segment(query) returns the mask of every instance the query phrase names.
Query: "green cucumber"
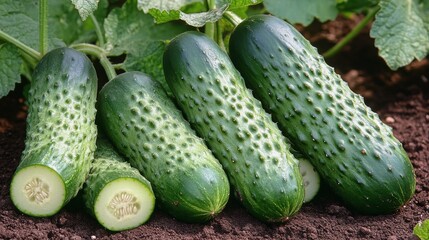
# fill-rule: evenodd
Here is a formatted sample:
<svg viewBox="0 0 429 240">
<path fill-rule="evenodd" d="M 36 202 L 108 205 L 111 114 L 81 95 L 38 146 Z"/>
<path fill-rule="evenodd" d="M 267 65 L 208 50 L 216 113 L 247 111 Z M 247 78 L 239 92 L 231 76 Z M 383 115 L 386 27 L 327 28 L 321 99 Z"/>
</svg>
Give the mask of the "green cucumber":
<svg viewBox="0 0 429 240">
<path fill-rule="evenodd" d="M 224 208 L 229 198 L 229 183 L 226 175 L 221 166 L 204 143 L 202 139 L 198 138 L 158 82 L 151 80 L 147 75 L 137 72 L 129 72 L 119 75 L 105 85 L 99 93 L 98 104 L 98 121 L 106 134 L 121 153 L 126 156 L 131 165 L 136 168 L 151 182 L 157 200 L 157 204 L 176 219 L 188 222 L 202 222 L 211 219 Z"/>
<path fill-rule="evenodd" d="M 20 163 L 12 179 L 10 190 L 12 202 L 22 212 L 28 215 L 41 217 L 54 215 L 72 198 L 76 195 L 81 188 L 89 172 L 95 149 L 97 130 L 95 125 L 97 84 L 96 72 L 90 60 L 83 54 L 75 50 L 67 48 L 60 48 L 51 51 L 45 55 L 36 67 L 33 74 L 28 100 L 29 108 L 27 120 L 27 128 L 25 146 Z"/>
<path fill-rule="evenodd" d="M 91 169 L 88 177 L 83 188 L 83 198 L 87 209 L 97 220 L 102 226 L 111 231 L 121 231 L 131 229 L 140 226 L 148 220 L 154 210 L 155 202 L 155 197 L 150 182 L 140 174 L 138 170 L 130 166 L 123 157 L 119 155 L 107 139 L 98 136 L 97 143 L 97 147 Z"/>
<path fill-rule="evenodd" d="M 230 39 L 230 55 L 236 67 L 240 71 L 248 86 L 262 103 L 265 109 L 270 112 L 282 131 L 292 144 L 293 148 L 309 159 L 321 176 L 352 210 L 368 214 L 382 214 L 394 212 L 403 205 L 413 196 L 416 182 L 412 165 L 400 142 L 393 135 L 390 127 L 384 124 L 372 110 L 366 106 L 362 97 L 352 92 L 346 83 L 323 59 L 316 50 L 299 32 L 286 22 L 273 16 L 257 15 L 247 19 L 237 26 Z"/>
<path fill-rule="evenodd" d="M 262 221 L 275 222 L 285 221 L 299 210 L 303 202 L 304 192 L 302 179 L 299 171 L 298 162 L 290 152 L 287 144 L 280 130 L 245 86 L 242 78 L 231 62 L 226 53 L 219 48 L 216 43 L 203 34 L 196 32 L 186 32 L 173 39 L 166 48 L 163 65 L 167 82 L 185 115 L 199 135 L 205 139 L 206 143 L 223 166 L 228 175 L 236 196 L 251 214 Z"/>
<path fill-rule="evenodd" d="M 307 203 L 311 201 L 317 194 L 320 188 L 320 177 L 318 173 L 314 167 L 307 159 L 299 158 L 298 157 L 299 163 L 300 172 L 301 174 L 303 179 L 304 187 L 304 203 Z"/>
</svg>

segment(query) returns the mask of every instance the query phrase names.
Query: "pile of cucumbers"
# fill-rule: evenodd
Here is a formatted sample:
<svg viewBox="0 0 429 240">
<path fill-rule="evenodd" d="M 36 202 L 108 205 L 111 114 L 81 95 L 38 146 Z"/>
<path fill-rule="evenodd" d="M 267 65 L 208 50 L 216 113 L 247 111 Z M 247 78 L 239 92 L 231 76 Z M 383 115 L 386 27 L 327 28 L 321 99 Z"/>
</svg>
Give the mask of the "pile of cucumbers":
<svg viewBox="0 0 429 240">
<path fill-rule="evenodd" d="M 166 80 L 173 96 L 167 95 L 161 84 L 140 72 L 122 73 L 97 90 L 97 75 L 91 62 L 84 54 L 69 48 L 55 49 L 45 55 L 35 69 L 28 99 L 29 109 L 25 147 L 21 161 L 13 177 L 10 190 L 13 204 L 26 215 L 43 217 L 54 215 L 76 195 L 81 194 L 88 212 L 103 226 L 113 232 L 134 228 L 148 221 L 156 205 L 176 219 L 187 222 L 206 222 L 224 210 L 231 193 L 253 216 L 265 222 L 284 222 L 299 211 L 303 203 L 311 200 L 316 194 L 319 187 L 319 176 L 351 210 L 365 214 L 385 214 L 395 212 L 413 196 L 416 182 L 412 165 L 400 142 L 393 136 L 391 128 L 384 124 L 346 84 L 323 59 L 305 38 L 289 24 L 273 16 L 257 15 L 245 20 L 236 27 L 230 38 L 228 55 L 211 39 L 199 32 L 186 32 L 175 37 L 169 44 L 164 54 L 163 65 Z"/>
</svg>

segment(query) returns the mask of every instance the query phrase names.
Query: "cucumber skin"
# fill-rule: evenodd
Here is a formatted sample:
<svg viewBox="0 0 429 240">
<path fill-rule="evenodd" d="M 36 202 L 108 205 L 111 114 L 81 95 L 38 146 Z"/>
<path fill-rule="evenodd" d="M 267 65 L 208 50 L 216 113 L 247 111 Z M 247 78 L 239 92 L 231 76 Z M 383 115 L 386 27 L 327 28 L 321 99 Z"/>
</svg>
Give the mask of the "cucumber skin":
<svg viewBox="0 0 429 240">
<path fill-rule="evenodd" d="M 144 184 L 149 190 L 153 192 L 150 182 L 140 174 L 138 170 L 130 166 L 130 165 L 123 157 L 119 155 L 109 141 L 102 137 L 98 137 L 96 146 L 97 146 L 94 156 L 91 169 L 83 189 L 83 198 L 87 209 L 91 215 L 95 216 L 94 209 L 95 203 L 99 194 L 108 183 L 120 178 L 132 178 Z"/>
<path fill-rule="evenodd" d="M 95 107 L 97 90 L 97 77 L 96 72 L 91 62 L 84 54 L 69 48 L 58 48 L 47 53 L 41 60 L 33 72 L 28 101 L 29 108 L 28 113 L 25 146 L 17 172 L 21 169 L 34 165 L 45 165 L 56 171 L 63 179 L 66 189 L 65 204 L 79 192 L 89 172 L 95 149 L 97 130 L 95 123 L 96 111 Z"/>
<path fill-rule="evenodd" d="M 242 74 L 248 86 L 262 103 L 265 109 L 270 112 L 294 148 L 304 154 L 316 168 L 322 177 L 350 208 L 362 213 L 371 214 L 382 214 L 394 212 L 403 205 L 413 196 L 416 182 L 412 165 L 400 142 L 393 136 L 391 128 L 381 122 L 377 114 L 365 105 L 362 97 L 352 92 L 345 82 L 325 62 L 314 47 L 294 28 L 282 20 L 271 16 L 257 15 L 242 22 L 234 31 L 230 40 L 230 55 L 237 68 Z"/>
<path fill-rule="evenodd" d="M 177 219 L 186 222 L 204 222 L 211 219 L 224 208 L 229 198 L 229 183 L 226 175 L 221 166 L 205 145 L 202 139 L 198 138 L 158 82 L 151 80 L 147 75 L 137 72 L 130 72 L 119 75 L 106 84 L 99 93 L 98 110 L 98 118 L 101 126 L 106 134 L 121 153 L 126 156 L 131 165 L 139 170 L 151 183 L 157 199 L 158 206 Z"/>
<path fill-rule="evenodd" d="M 224 167 L 228 175 L 236 196 L 251 214 L 262 221 L 273 222 L 285 221 L 299 210 L 302 205 L 304 194 L 302 179 L 298 167 L 298 162 L 289 151 L 289 147 L 277 126 L 263 109 L 261 105 L 245 87 L 243 80 L 226 54 L 210 39 L 203 34 L 195 32 L 187 32 L 178 36 L 170 42 L 164 54 L 164 71 L 167 82 L 184 114 L 200 136 L 204 138 L 207 144 Z"/>
</svg>

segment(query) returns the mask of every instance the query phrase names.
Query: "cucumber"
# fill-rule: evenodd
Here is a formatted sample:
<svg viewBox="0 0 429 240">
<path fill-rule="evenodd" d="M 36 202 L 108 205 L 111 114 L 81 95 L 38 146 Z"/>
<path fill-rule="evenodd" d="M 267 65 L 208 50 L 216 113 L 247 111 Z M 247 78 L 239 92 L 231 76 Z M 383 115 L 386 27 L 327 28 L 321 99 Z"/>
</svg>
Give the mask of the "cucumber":
<svg viewBox="0 0 429 240">
<path fill-rule="evenodd" d="M 366 106 L 362 97 L 352 92 L 346 83 L 324 60 L 314 47 L 296 30 L 286 22 L 276 17 L 264 15 L 257 15 L 247 19 L 237 26 L 231 36 L 229 49 L 232 60 L 245 79 L 247 85 L 270 113 L 292 145 L 294 149 L 303 154 L 314 166 L 322 177 L 351 210 L 367 214 L 384 214 L 393 212 L 402 206 L 413 196 L 416 182 L 412 165 L 400 142 L 393 135 L 390 127 L 384 124 L 372 110 Z"/>
<path fill-rule="evenodd" d="M 307 159 L 299 158 L 298 157 L 299 163 L 299 167 L 301 175 L 303 179 L 304 187 L 304 203 L 307 203 L 311 201 L 317 194 L 320 188 L 320 177 L 318 173 L 313 166 Z"/>
<path fill-rule="evenodd" d="M 99 93 L 98 104 L 98 121 L 106 134 L 121 153 L 126 156 L 131 165 L 139 170 L 151 183 L 159 206 L 176 219 L 187 222 L 203 222 L 211 219 L 223 210 L 229 198 L 229 183 L 226 175 L 221 166 L 204 143 L 202 139 L 198 138 L 158 82 L 152 80 L 145 74 L 138 72 L 130 72 L 119 75 L 105 85 Z"/>
<path fill-rule="evenodd" d="M 97 90 L 97 79 L 96 72 L 91 62 L 84 54 L 69 48 L 60 48 L 51 51 L 45 55 L 36 67 L 33 74 L 28 99 L 29 108 L 28 113 L 25 146 L 20 163 L 12 179 L 10 190 L 11 200 L 20 211 L 28 215 L 40 217 L 54 215 L 72 198 L 76 195 L 81 188 L 89 172 L 95 149 L 97 131 L 95 123 L 96 110 L 95 106 Z"/>
<path fill-rule="evenodd" d="M 165 76 L 168 84 L 184 114 L 199 135 L 205 139 L 206 143 L 223 166 L 228 175 L 236 196 L 251 214 L 262 221 L 273 222 L 285 221 L 299 210 L 303 202 L 304 192 L 302 179 L 298 167 L 298 162 L 290 152 L 289 146 L 276 125 L 262 108 L 260 102 L 256 100 L 245 86 L 243 80 L 225 52 L 220 49 L 216 43 L 201 33 L 195 32 L 186 32 L 173 39 L 166 48 L 163 63 Z"/>
<path fill-rule="evenodd" d="M 98 137 L 97 142 L 97 147 L 91 169 L 88 177 L 83 188 L 83 198 L 87 209 L 97 220 L 102 226 L 111 231 L 121 231 L 135 228 L 147 222 L 154 210 L 155 202 L 155 197 L 150 182 L 140 174 L 138 170 L 130 166 L 128 162 L 114 150 L 113 146 L 104 137 Z"/>
</svg>

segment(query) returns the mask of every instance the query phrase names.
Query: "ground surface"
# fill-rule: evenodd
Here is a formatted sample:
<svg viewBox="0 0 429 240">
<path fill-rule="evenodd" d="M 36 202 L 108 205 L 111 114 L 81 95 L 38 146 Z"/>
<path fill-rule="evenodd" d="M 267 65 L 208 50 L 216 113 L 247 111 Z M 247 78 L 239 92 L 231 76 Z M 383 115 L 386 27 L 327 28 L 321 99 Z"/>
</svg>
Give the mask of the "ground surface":
<svg viewBox="0 0 429 240">
<path fill-rule="evenodd" d="M 412 200 L 397 213 L 383 216 L 365 216 L 350 212 L 325 186 L 311 203 L 304 205 L 300 212 L 284 224 L 266 224 L 258 221 L 250 215 L 232 198 L 224 211 L 211 222 L 204 224 L 187 224 L 176 221 L 161 211 L 157 209 L 148 223 L 136 229 L 119 233 L 112 233 L 105 230 L 83 210 L 82 206 L 74 201 L 54 217 L 37 219 L 20 214 L 13 206 L 9 197 L 9 187 L 12 174 L 17 166 L 24 147 L 26 107 L 20 94 L 23 86 L 18 86 L 17 90 L 0 100 L 0 239 L 162 239 L 309 239 L 414 239 L 412 229 L 419 221 L 429 218 L 429 82 L 429 64 L 427 60 L 416 62 L 407 67 L 395 72 L 388 70 L 383 61 L 377 57 L 372 40 L 368 38 L 368 34 L 366 30 L 338 56 L 328 61 L 343 77 L 349 84 L 353 90 L 363 95 L 368 105 L 377 112 L 382 120 L 393 128 L 394 134 L 403 144 L 413 164 L 417 178 L 416 192 Z M 340 20 L 330 24 L 316 25 L 305 33 L 308 38 L 322 50 L 336 42 L 357 20 Z"/>
</svg>

